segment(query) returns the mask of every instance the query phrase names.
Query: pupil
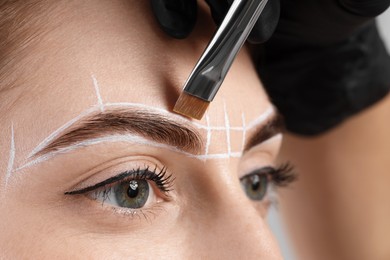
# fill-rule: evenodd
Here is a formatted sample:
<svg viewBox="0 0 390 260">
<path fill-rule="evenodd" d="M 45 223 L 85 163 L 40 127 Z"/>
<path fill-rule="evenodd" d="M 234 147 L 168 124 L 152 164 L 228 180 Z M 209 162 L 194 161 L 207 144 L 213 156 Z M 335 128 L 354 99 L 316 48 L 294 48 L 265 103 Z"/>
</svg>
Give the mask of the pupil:
<svg viewBox="0 0 390 260">
<path fill-rule="evenodd" d="M 253 191 L 257 191 L 260 187 L 260 177 L 258 175 L 254 175 L 252 179 L 252 184 L 251 186 L 253 187 L 251 187 Z"/>
<path fill-rule="evenodd" d="M 120 184 L 115 187 L 115 196 L 117 203 L 120 207 L 123 207 L 135 209 L 140 208 L 144 206 L 148 200 L 149 196 L 149 185 L 147 180 L 136 179 L 134 180 L 126 181 Z"/>
<path fill-rule="evenodd" d="M 129 188 L 128 186 L 127 193 L 128 197 L 133 198 L 137 197 L 139 193 L 139 190 L 137 181 L 134 181 L 134 180 L 129 183 Z"/>
<path fill-rule="evenodd" d="M 260 186 L 260 182 L 256 181 L 255 180 L 252 184 L 252 190 L 257 191 L 258 190 Z"/>
</svg>

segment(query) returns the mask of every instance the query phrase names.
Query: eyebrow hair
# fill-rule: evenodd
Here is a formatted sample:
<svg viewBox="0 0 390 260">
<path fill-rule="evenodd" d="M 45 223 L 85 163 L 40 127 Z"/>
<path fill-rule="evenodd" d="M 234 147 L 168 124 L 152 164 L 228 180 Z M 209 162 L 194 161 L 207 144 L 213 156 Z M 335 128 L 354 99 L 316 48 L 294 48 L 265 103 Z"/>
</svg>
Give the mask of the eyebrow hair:
<svg viewBox="0 0 390 260">
<path fill-rule="evenodd" d="M 249 150 L 253 147 L 265 141 L 278 134 L 282 133 L 285 129 L 285 125 L 283 117 L 277 111 L 267 122 L 266 124 L 255 130 L 255 134 L 251 137 L 247 143 L 244 148 L 244 152 Z"/>
<path fill-rule="evenodd" d="M 79 121 L 65 133 L 54 139 L 32 156 L 37 157 L 54 152 L 58 151 L 72 145 L 88 140 L 114 134 L 134 134 L 159 143 L 165 144 L 195 155 L 200 155 L 204 150 L 204 141 L 201 137 L 198 131 L 191 127 L 190 123 L 186 124 L 157 113 L 143 110 L 114 109 L 101 112 L 85 117 Z M 261 125 L 255 129 L 253 135 L 245 145 L 244 152 L 250 150 L 252 147 L 261 143 L 282 131 L 282 120 L 278 113 L 274 113 L 271 118 L 267 120 L 267 123 Z"/>
<path fill-rule="evenodd" d="M 146 111 L 134 110 L 115 109 L 115 110 L 100 112 L 82 119 L 73 129 L 55 139 L 34 155 L 41 155 L 57 151 L 65 147 L 87 140 L 96 138 L 110 134 L 135 134 L 150 140 L 169 145 L 183 150 L 187 152 L 191 152 L 197 154 L 203 149 L 203 141 L 198 132 L 194 130 L 190 127 L 181 123 L 174 121 L 163 115 Z"/>
</svg>

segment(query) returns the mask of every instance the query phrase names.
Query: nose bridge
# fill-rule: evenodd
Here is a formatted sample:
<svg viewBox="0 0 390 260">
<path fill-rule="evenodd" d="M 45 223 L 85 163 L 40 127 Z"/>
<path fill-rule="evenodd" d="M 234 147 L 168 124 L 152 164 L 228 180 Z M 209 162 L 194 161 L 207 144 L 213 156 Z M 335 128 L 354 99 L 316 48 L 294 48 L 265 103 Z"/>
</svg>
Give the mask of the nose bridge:
<svg viewBox="0 0 390 260">
<path fill-rule="evenodd" d="M 191 249 L 195 255 L 204 254 L 209 259 L 235 259 L 242 256 L 246 259 L 282 259 L 275 241 L 265 221 L 244 193 L 237 179 L 236 174 L 227 173 L 227 168 L 223 167 L 223 176 L 215 172 L 214 176 L 209 178 L 212 183 L 218 183 L 217 188 L 213 190 L 212 195 L 203 211 L 194 215 L 193 230 L 191 237 L 193 247 Z"/>
<path fill-rule="evenodd" d="M 279 255 L 278 248 L 274 239 L 265 221 L 244 194 L 241 190 L 237 191 L 231 189 L 227 197 L 222 197 L 220 204 L 215 213 L 214 224 L 212 228 L 213 232 L 210 232 L 210 239 L 218 240 L 218 244 L 222 250 L 226 250 L 227 256 L 245 257 L 247 259 L 282 259 Z M 222 251 L 215 251 L 217 254 Z"/>
</svg>

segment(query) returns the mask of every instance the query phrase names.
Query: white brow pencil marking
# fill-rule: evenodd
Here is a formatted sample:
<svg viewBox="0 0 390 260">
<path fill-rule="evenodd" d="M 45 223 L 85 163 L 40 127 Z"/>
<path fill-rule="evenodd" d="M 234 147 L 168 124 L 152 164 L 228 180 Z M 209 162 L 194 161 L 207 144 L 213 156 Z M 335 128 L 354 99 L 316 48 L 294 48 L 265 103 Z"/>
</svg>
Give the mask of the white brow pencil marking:
<svg viewBox="0 0 390 260">
<path fill-rule="evenodd" d="M 45 155 L 39 157 L 18 168 L 17 170 L 20 170 L 48 160 L 53 157 L 60 154 L 64 154 L 81 148 L 102 143 L 111 142 L 109 143 L 118 142 L 127 142 L 159 148 L 163 148 L 171 151 L 181 153 L 189 156 L 194 158 L 195 155 L 190 154 L 172 146 L 167 145 L 156 142 L 151 141 L 142 137 L 133 135 L 111 135 L 92 139 L 83 141 L 70 146 L 65 147 L 49 153 Z"/>
<path fill-rule="evenodd" d="M 252 121 L 247 125 L 246 129 L 249 130 L 260 125 L 264 124 L 264 122 L 270 118 L 275 112 L 274 108 L 273 106 L 269 106 L 267 110 L 256 119 Z"/>
<path fill-rule="evenodd" d="M 40 143 L 32 150 L 27 159 L 30 159 L 37 154 L 46 146 L 58 136 L 68 128 L 81 119 L 86 116 L 100 110 L 100 107 L 95 106 L 86 110 L 60 127 L 51 134 Z M 104 108 L 110 107 L 133 108 L 140 108 L 151 111 L 158 112 L 162 114 L 166 115 L 180 122 L 187 123 L 191 122 L 179 116 L 173 114 L 163 109 L 153 107 L 142 104 L 134 103 L 106 103 Z M 271 106 L 261 115 L 246 126 L 247 131 L 254 127 L 260 125 L 270 117 L 274 111 L 274 108 Z M 202 125 L 198 123 L 194 123 L 195 126 L 201 129 L 209 130 L 221 130 L 226 131 L 226 127 L 209 127 Z M 243 127 L 230 127 L 237 131 L 243 131 Z"/>
<path fill-rule="evenodd" d="M 139 136 L 131 135 L 109 135 L 111 136 L 106 136 L 83 141 L 79 143 L 69 146 L 62 148 L 39 157 L 23 165 L 15 170 L 15 172 L 35 165 L 46 161 L 58 155 L 68 153 L 84 147 L 86 147 L 103 143 L 126 142 L 141 145 L 165 149 L 174 152 L 182 154 L 188 157 L 204 161 L 208 159 L 219 159 L 233 157 L 240 157 L 242 152 L 237 152 L 229 154 L 219 154 L 199 155 L 195 155 L 184 151 L 173 146 L 168 145 L 152 141 Z"/>
<path fill-rule="evenodd" d="M 76 122 L 89 115 L 101 109 L 99 106 L 94 106 L 84 111 L 79 115 L 69 121 L 60 127 L 51 134 L 46 138 L 39 144 L 33 150 L 28 156 L 29 159 L 38 153 L 48 144 L 68 128 Z M 121 103 L 106 103 L 105 106 L 107 108 L 111 108 L 111 107 L 115 108 L 119 107 L 120 108 L 139 108 L 155 112 L 159 112 L 164 115 L 168 116 L 175 119 L 177 121 L 184 123 L 189 123 L 189 121 L 181 117 L 168 112 L 166 110 L 149 106 L 143 104 L 135 103 L 119 102 Z M 206 127 L 203 128 L 206 129 Z"/>
<path fill-rule="evenodd" d="M 206 146 L 205 155 L 208 155 L 209 151 L 209 147 L 211 142 L 211 134 L 210 123 L 210 119 L 207 111 L 206 113 L 206 117 L 205 115 L 206 119 L 207 129 Z"/>
<path fill-rule="evenodd" d="M 243 127 L 242 136 L 242 145 L 241 150 L 243 151 L 245 147 L 246 139 L 246 122 L 245 115 L 243 112 L 241 116 L 242 118 L 242 129 Z"/>
<path fill-rule="evenodd" d="M 90 140 L 73 145 L 37 158 L 14 170 L 14 172 L 34 165 L 45 161 L 57 155 L 69 152 L 81 147 L 105 141 L 108 139 L 114 139 L 111 135 L 111 137 L 104 137 L 96 139 Z M 40 143 L 30 154 L 29 158 L 36 155 L 39 151 L 53 140 L 57 136 L 63 131 L 70 126 L 80 119 L 89 114 L 97 110 L 97 107 L 93 107 L 83 112 L 81 115 L 80 115 L 73 119 L 68 122 L 54 132 L 47 138 Z M 239 157 L 243 154 L 240 152 L 232 152 L 225 154 L 216 154 L 194 155 L 174 148 L 173 151 L 181 153 L 193 158 L 198 159 L 203 161 L 209 159 L 222 159 L 232 157 Z M 271 116 L 274 110 L 272 106 L 261 115 L 250 123 L 250 126 L 247 125 L 239 128 L 249 130 L 250 127 L 257 127 L 259 125 L 260 125 Z M 162 109 L 158 109 L 141 104 L 125 103 L 108 103 L 108 106 L 113 107 L 135 107 L 157 111 L 156 110 L 169 115 L 172 117 L 170 113 Z M 148 141 L 143 144 L 153 146 L 157 147 L 166 148 L 169 150 L 172 150 L 172 146 L 165 145 Z M 210 140 L 212 127 L 205 126 L 201 129 L 210 129 Z M 179 118 L 180 121 L 184 121 L 188 123 L 187 121 L 180 117 Z M 117 138 L 117 141 L 119 141 L 124 138 Z M 173 117 L 177 117 L 175 114 Z M 224 130 L 229 127 L 225 127 Z"/>
<path fill-rule="evenodd" d="M 94 106 L 84 111 L 79 115 L 69 121 L 57 129 L 53 132 L 34 148 L 28 156 L 27 159 L 30 159 L 37 154 L 46 146 L 58 136 L 67 129 L 75 123 L 83 118 L 100 110 L 100 106 Z M 127 103 L 124 102 L 120 103 L 106 103 L 104 107 L 112 107 L 117 108 L 115 107 L 126 108 L 142 108 L 142 109 L 160 113 L 171 117 L 180 122 L 188 123 L 189 121 L 179 116 L 171 114 L 167 111 L 162 109 L 149 106 L 143 104 L 133 103 Z"/>
<path fill-rule="evenodd" d="M 227 151 L 227 153 L 230 157 L 231 151 L 231 146 L 230 129 L 230 124 L 228 115 L 226 106 L 226 102 L 224 100 L 223 104 L 224 108 L 225 125 L 226 131 Z"/>
<path fill-rule="evenodd" d="M 94 75 L 90 76 L 92 77 L 94 87 L 98 102 L 98 106 L 100 107 L 100 111 L 103 112 L 104 112 L 104 106 L 103 101 L 101 96 L 98 82 L 95 76 Z"/>
<path fill-rule="evenodd" d="M 242 156 L 242 153 L 240 152 L 232 152 L 229 154 L 218 154 L 200 155 L 194 156 L 194 158 L 204 161 L 206 160 L 217 159 L 223 159 L 234 158 L 238 158 Z"/>
<path fill-rule="evenodd" d="M 80 120 L 84 117 L 90 114 L 95 111 L 96 111 L 96 107 L 91 107 L 93 108 L 88 109 L 79 115 L 69 121 L 60 127 L 51 134 L 35 147 L 28 156 L 27 159 L 29 159 L 36 155 L 38 153 L 46 146 L 55 138 L 62 132 L 63 132 L 71 126 L 76 122 Z"/>
<path fill-rule="evenodd" d="M 179 116 L 173 114 L 163 109 L 158 108 L 149 106 L 143 104 L 131 103 L 109 103 L 103 104 L 103 101 L 101 97 L 96 77 L 92 73 L 92 79 L 95 89 L 96 94 L 98 99 L 98 109 L 103 112 L 105 107 L 123 107 L 142 108 L 146 109 L 160 112 L 165 115 L 168 115 L 173 118 L 179 121 L 188 123 L 189 121 Z M 38 153 L 57 136 L 66 129 L 84 116 L 85 116 L 96 111 L 96 107 L 93 107 L 83 112 L 78 116 L 74 118 L 56 130 L 35 147 L 28 156 L 27 159 L 30 159 Z M 245 129 L 248 130 L 260 124 L 270 116 L 274 111 L 272 106 L 257 119 L 251 122 Z M 225 131 L 225 127 L 217 127 L 205 126 L 201 124 L 195 122 L 194 125 L 200 129 L 221 131 Z M 244 131 L 243 127 L 231 127 L 231 130 L 236 131 Z"/>
<path fill-rule="evenodd" d="M 13 171 L 15 156 L 16 151 L 15 150 L 15 145 L 14 132 L 14 128 L 12 123 L 11 128 L 11 141 L 10 148 L 8 165 L 6 174 L 5 179 L 5 186 L 7 186 L 10 178 Z"/>
<path fill-rule="evenodd" d="M 217 159 L 238 158 L 242 156 L 242 152 L 232 152 L 229 154 L 225 153 L 219 154 L 197 155 L 192 154 L 179 149 L 173 146 L 168 145 L 152 141 L 139 136 L 129 135 L 111 135 L 98 138 L 88 140 L 66 147 L 60 149 L 39 157 L 29 162 L 14 170 L 13 172 L 16 172 L 25 168 L 27 168 L 46 161 L 56 156 L 61 154 L 65 154 L 70 152 L 81 148 L 108 142 L 112 143 L 115 142 L 125 142 L 159 148 L 162 148 L 174 152 L 179 153 L 191 158 L 196 159 L 203 161 L 210 159 Z M 279 140 L 282 138 L 282 134 L 278 134 L 265 141 L 261 145 L 266 144 L 275 140 Z"/>
<path fill-rule="evenodd" d="M 95 112 L 101 108 L 99 107 L 95 106 L 86 110 L 57 129 L 53 132 L 33 149 L 26 159 L 30 159 L 37 154 L 46 146 L 58 136 L 72 125 L 86 116 Z M 104 108 L 110 107 L 133 108 L 140 108 L 151 111 L 158 112 L 162 114 L 166 115 L 180 122 L 189 123 L 189 121 L 179 116 L 173 114 L 163 109 L 153 107 L 142 104 L 134 103 L 106 103 Z M 263 114 L 261 114 L 258 118 L 254 120 L 245 127 L 247 131 L 254 127 L 260 125 L 270 117 L 274 111 L 274 109 L 271 105 Z M 200 129 L 211 130 L 221 130 L 226 131 L 226 127 L 208 127 L 197 123 L 193 124 Z M 243 127 L 234 127 L 234 130 L 239 131 L 243 131 Z M 233 127 L 230 128 L 233 129 Z"/>
</svg>

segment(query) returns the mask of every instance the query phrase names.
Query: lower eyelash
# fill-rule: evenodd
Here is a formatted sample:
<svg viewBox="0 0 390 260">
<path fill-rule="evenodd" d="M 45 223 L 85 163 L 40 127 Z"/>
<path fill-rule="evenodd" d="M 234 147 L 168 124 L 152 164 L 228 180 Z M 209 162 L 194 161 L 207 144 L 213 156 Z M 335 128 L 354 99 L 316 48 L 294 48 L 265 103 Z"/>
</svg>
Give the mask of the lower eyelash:
<svg viewBox="0 0 390 260">
<path fill-rule="evenodd" d="M 141 217 L 148 221 L 150 221 L 152 216 L 153 218 L 157 216 L 157 211 L 163 209 L 159 205 L 155 205 L 150 208 L 144 209 L 131 209 L 125 208 L 111 207 L 109 208 L 113 214 L 115 214 L 119 216 L 129 217 L 133 218 L 137 217 L 140 219 Z"/>
</svg>

